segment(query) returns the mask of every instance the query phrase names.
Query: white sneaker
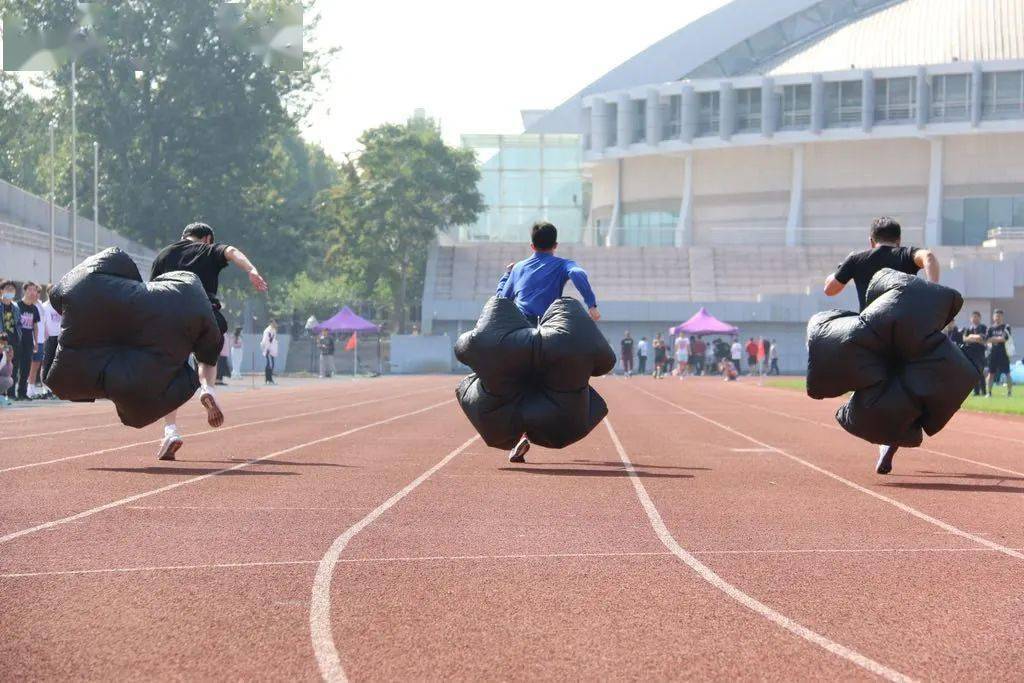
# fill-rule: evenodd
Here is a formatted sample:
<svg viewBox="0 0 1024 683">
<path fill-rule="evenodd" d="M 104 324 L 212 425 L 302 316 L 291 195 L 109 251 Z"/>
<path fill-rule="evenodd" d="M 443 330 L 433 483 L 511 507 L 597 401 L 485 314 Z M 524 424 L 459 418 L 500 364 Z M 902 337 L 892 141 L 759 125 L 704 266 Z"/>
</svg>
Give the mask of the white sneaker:
<svg viewBox="0 0 1024 683">
<path fill-rule="evenodd" d="M 158 452 L 158 460 L 165 461 L 172 461 L 176 459 L 176 454 L 183 444 L 183 440 L 178 434 L 176 430 L 169 430 L 165 429 L 165 434 Z"/>
</svg>

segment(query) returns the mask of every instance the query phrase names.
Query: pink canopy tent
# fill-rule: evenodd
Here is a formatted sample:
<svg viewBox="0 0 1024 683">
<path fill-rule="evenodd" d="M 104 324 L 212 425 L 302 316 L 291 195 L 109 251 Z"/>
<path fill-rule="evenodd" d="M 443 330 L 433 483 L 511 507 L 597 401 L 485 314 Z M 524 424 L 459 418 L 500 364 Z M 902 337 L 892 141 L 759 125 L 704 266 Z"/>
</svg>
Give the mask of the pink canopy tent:
<svg viewBox="0 0 1024 683">
<path fill-rule="evenodd" d="M 738 328 L 723 322 L 711 315 L 705 308 L 701 307 L 695 315 L 680 325 L 669 329 L 669 333 L 673 335 L 685 334 L 698 336 L 707 335 L 734 335 L 739 333 Z"/>
<path fill-rule="evenodd" d="M 313 328 L 317 333 L 325 329 L 331 332 L 379 332 L 379 327 L 354 313 L 347 305 L 331 318 L 321 323 Z"/>
</svg>

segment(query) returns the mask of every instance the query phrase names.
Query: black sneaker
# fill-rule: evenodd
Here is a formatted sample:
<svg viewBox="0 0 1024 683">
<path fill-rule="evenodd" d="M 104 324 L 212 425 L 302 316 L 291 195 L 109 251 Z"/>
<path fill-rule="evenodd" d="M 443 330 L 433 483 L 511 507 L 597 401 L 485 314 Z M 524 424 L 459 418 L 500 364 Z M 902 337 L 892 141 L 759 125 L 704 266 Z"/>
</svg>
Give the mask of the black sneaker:
<svg viewBox="0 0 1024 683">
<path fill-rule="evenodd" d="M 508 459 L 509 463 L 525 463 L 525 454 L 530 450 L 530 443 L 526 437 L 523 437 L 514 448 L 510 451 Z"/>
<path fill-rule="evenodd" d="M 890 473 L 892 469 L 892 464 L 894 456 L 899 447 L 897 446 L 881 446 L 879 458 L 876 464 L 876 473 L 882 475 L 886 475 Z"/>
</svg>

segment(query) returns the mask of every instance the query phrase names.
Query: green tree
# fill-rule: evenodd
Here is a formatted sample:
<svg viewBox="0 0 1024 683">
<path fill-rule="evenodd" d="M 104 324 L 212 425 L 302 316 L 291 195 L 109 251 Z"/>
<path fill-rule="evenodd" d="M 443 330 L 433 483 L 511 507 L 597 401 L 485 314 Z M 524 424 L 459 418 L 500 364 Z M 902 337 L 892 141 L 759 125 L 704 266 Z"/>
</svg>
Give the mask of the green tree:
<svg viewBox="0 0 1024 683">
<path fill-rule="evenodd" d="M 101 145 L 101 211 L 103 223 L 155 248 L 176 238 L 185 224 L 200 219 L 216 227 L 219 239 L 242 246 L 271 278 L 289 278 L 306 266 L 310 254 L 298 241 L 316 226 L 311 198 L 334 181 L 325 155 L 300 141 L 297 126 L 310 104 L 330 52 L 307 51 L 302 72 L 280 72 L 270 68 L 243 47 L 225 38 L 217 29 L 218 0 L 130 0 L 111 4 L 98 20 L 97 31 L 105 37 L 106 49 L 81 57 L 78 70 L 79 178 L 82 188 L 92 187 L 92 173 L 86 151 L 94 139 Z M 74 3 L 46 0 L 22 0 L 14 6 L 33 26 L 57 26 L 72 20 Z M 62 137 L 68 134 L 70 66 L 43 79 L 53 97 L 46 115 L 60 121 Z M 39 192 L 39 182 L 31 183 L 26 169 L 2 172 Z M 247 2 L 247 8 L 273 10 L 281 0 Z M 91 209 L 91 193 L 80 190 L 80 208 L 87 216 Z M 45 126 L 32 136 L 45 145 Z M 67 204 L 68 186 L 65 182 L 59 201 Z M 307 35 L 316 25 L 315 19 L 307 24 Z M 16 120 L 28 120 L 16 112 Z"/>
<path fill-rule="evenodd" d="M 482 195 L 475 189 L 480 177 L 472 151 L 449 147 L 443 141 L 433 120 L 414 119 L 402 125 L 388 124 L 365 131 L 359 140 L 365 149 L 358 158 L 347 162 L 337 185 L 320 196 L 319 215 L 328 232 L 328 263 L 349 277 L 349 281 L 361 283 L 365 296 L 385 285 L 392 298 L 392 327 L 400 333 L 405 331 L 409 307 L 409 292 L 422 290 L 427 251 L 439 232 L 473 222 L 484 208 Z"/>
</svg>

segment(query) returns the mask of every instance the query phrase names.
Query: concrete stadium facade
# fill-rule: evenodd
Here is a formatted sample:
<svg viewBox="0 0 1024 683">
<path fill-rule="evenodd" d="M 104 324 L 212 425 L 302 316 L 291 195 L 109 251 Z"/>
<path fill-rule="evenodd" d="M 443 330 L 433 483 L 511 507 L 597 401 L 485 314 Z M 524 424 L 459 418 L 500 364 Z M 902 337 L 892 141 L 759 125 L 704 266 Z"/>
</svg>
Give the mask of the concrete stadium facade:
<svg viewBox="0 0 1024 683">
<path fill-rule="evenodd" d="M 943 282 L 961 290 L 967 300 L 965 312 L 1005 307 L 1011 323 L 1024 324 L 1024 309 L 1017 294 L 1024 283 L 1024 5 L 1013 0 L 737 0 L 671 34 L 544 113 L 532 112 L 524 132 L 533 135 L 579 135 L 587 207 L 577 243 L 562 247 L 591 271 L 604 315 L 602 330 L 615 342 L 625 329 L 647 337 L 689 317 L 702 305 L 740 327 L 742 335 L 778 338 L 784 370 L 796 372 L 805 367 L 804 326 L 810 314 L 824 308 L 857 306 L 851 291 L 830 301 L 819 294 L 824 276 L 852 249 L 866 246 L 867 226 L 875 215 L 893 215 L 905 226 L 905 242 L 935 249 L 943 265 Z M 431 254 L 423 305 L 423 331 L 453 335 L 471 326 L 503 263 L 525 248 L 442 239 Z"/>
</svg>

